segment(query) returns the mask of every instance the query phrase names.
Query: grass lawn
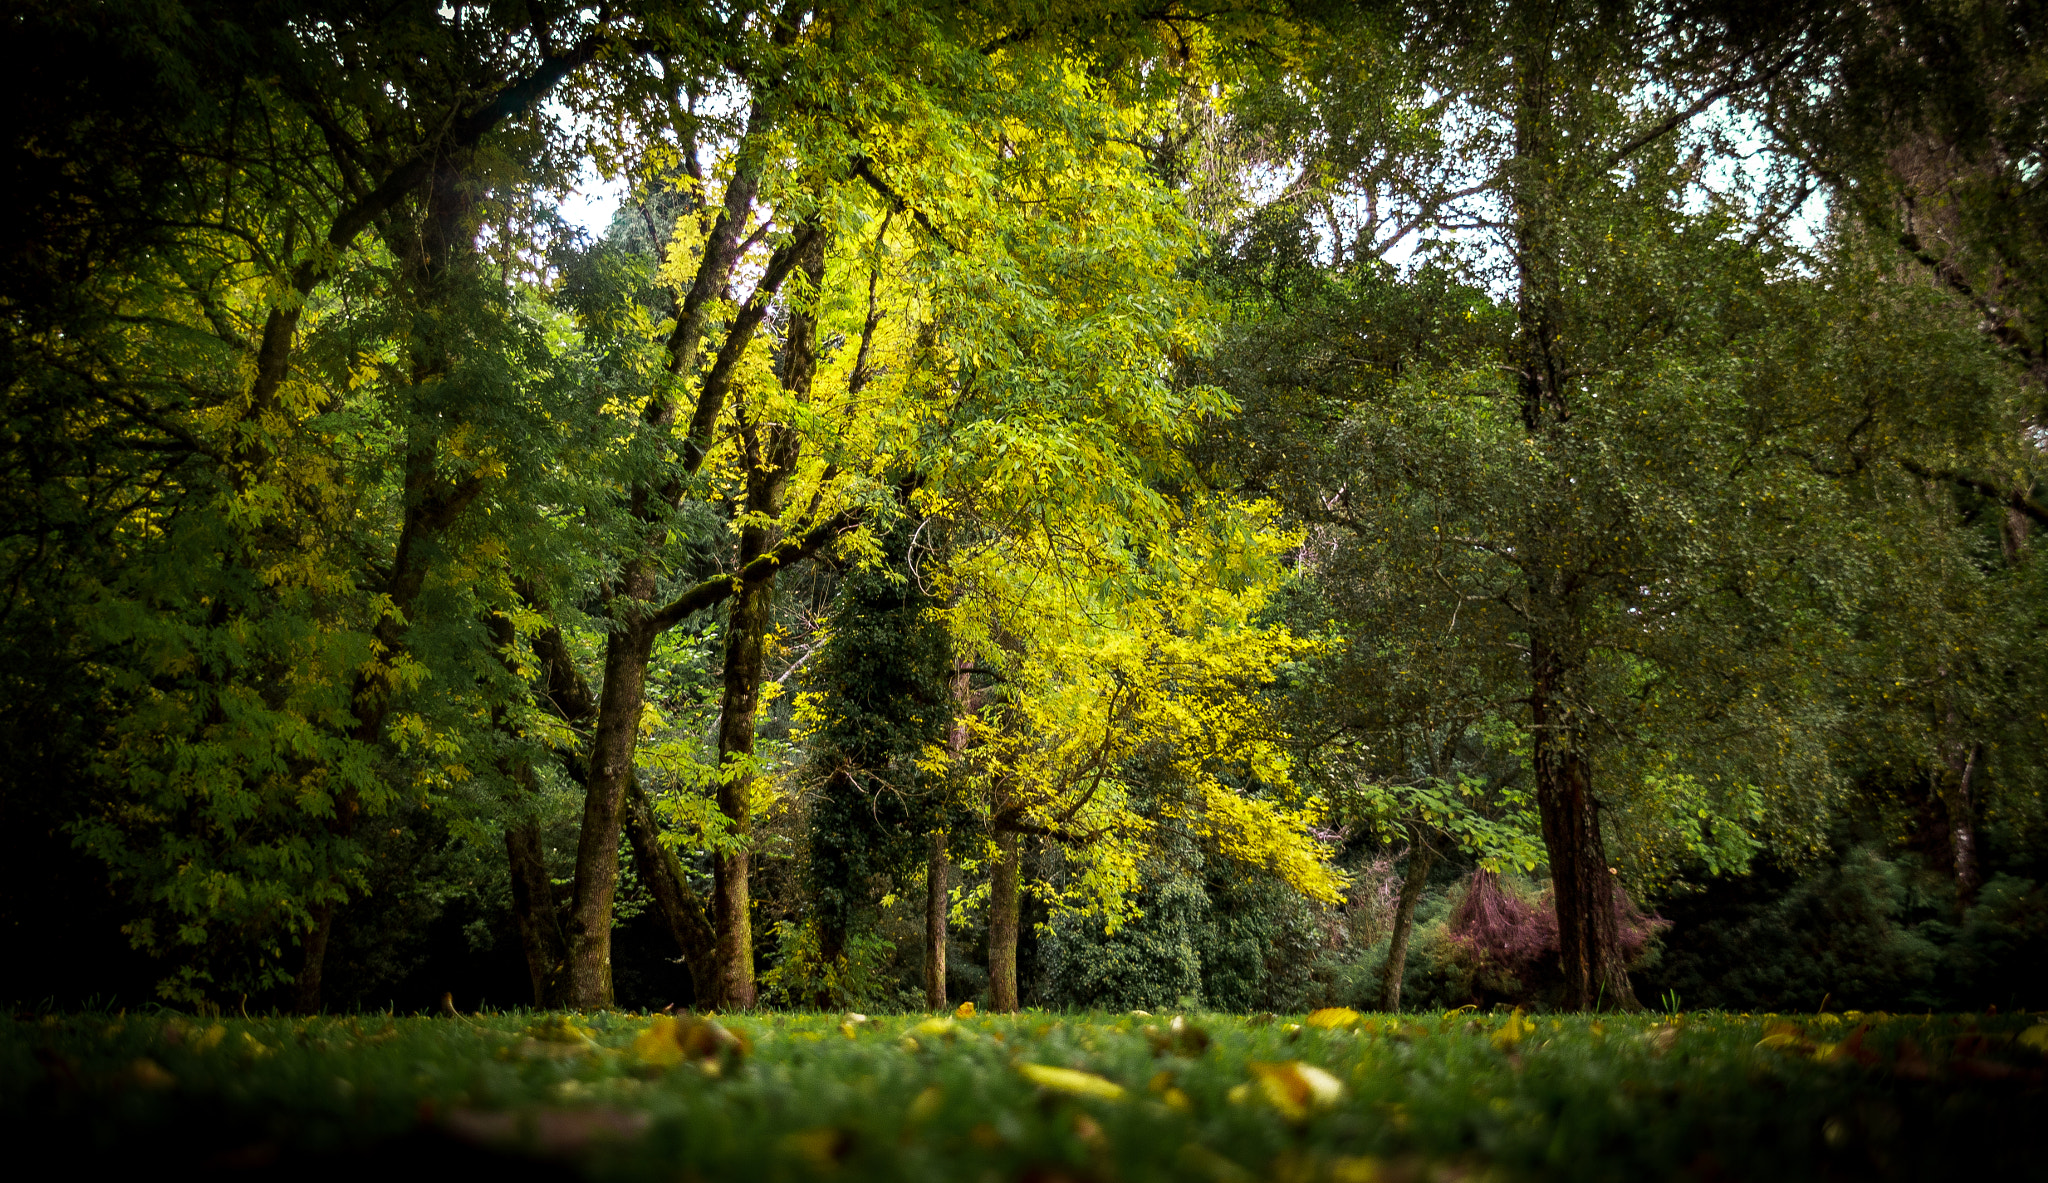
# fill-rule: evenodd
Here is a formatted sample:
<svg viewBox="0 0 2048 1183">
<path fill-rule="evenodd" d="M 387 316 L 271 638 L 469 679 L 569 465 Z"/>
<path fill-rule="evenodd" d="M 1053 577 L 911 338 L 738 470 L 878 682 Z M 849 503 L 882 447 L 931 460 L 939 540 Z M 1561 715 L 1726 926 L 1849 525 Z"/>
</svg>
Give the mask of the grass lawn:
<svg viewBox="0 0 2048 1183">
<path fill-rule="evenodd" d="M 1026 1180 L 1255 1180 L 2041 1178 L 2048 1105 L 2048 1026 L 2033 1016 L 1674 1016 L 1365 1015 L 1328 1011 L 1294 1017 L 1037 1014 L 951 1018 L 749 1014 L 706 1021 L 617 1013 L 235 1020 L 95 1015 L 18 1016 L 0 1025 L 0 1105 L 10 1148 L 61 1147 L 69 1177 L 118 1172 L 137 1178 L 458 1178 Z"/>
</svg>

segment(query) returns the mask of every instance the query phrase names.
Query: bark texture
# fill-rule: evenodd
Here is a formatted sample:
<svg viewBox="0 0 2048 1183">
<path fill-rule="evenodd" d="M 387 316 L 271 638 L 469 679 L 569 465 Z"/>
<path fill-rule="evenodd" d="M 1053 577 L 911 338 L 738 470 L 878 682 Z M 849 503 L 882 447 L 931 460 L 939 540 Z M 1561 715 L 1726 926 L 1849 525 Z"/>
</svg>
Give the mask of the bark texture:
<svg viewBox="0 0 2048 1183">
<path fill-rule="evenodd" d="M 1401 891 L 1398 898 L 1388 955 L 1384 969 L 1379 1005 L 1381 1010 L 1390 1013 L 1399 1012 L 1407 952 L 1412 934 L 1414 912 L 1436 858 L 1433 850 L 1418 840 L 1412 845 Z"/>
<path fill-rule="evenodd" d="M 1639 1009 L 1627 972 L 1619 928 L 1615 876 L 1607 863 L 1582 723 L 1560 691 L 1563 678 L 1556 655 L 1532 645 L 1532 664 L 1538 672 L 1531 701 L 1538 811 L 1550 867 L 1559 929 L 1560 964 L 1564 980 L 1564 1005 L 1569 1010 Z"/>
<path fill-rule="evenodd" d="M 926 880 L 927 889 L 923 981 L 928 1007 L 942 1012 L 948 1007 L 947 988 L 948 883 L 949 873 L 946 834 L 941 830 L 930 834 Z"/>
<path fill-rule="evenodd" d="M 618 874 L 617 855 L 623 824 L 623 797 L 634 775 L 633 761 L 645 697 L 645 675 L 653 641 L 652 629 L 629 621 L 606 638 L 603 690 L 588 765 L 570 912 L 565 928 L 569 955 L 564 1005 L 580 1009 L 602 1009 L 612 1002 L 611 949 L 612 914 Z M 631 597 L 636 600 L 651 598 L 654 576 L 645 563 L 627 572 L 628 595 L 640 584 L 648 595 Z"/>
<path fill-rule="evenodd" d="M 991 868 L 990 884 L 988 965 L 990 980 L 990 1009 L 999 1013 L 1012 1013 L 1019 1009 L 1017 963 L 1021 902 L 1021 836 L 1014 830 L 1003 830 L 997 836 L 998 860 Z"/>
</svg>

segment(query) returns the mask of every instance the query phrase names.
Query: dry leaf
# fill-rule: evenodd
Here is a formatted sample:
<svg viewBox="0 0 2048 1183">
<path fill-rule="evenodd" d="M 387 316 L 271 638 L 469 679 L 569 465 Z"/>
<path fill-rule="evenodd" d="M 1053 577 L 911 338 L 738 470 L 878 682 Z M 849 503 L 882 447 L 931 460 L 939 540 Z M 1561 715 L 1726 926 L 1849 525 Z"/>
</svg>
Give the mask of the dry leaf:
<svg viewBox="0 0 2048 1183">
<path fill-rule="evenodd" d="M 1120 1100 L 1126 1095 L 1123 1087 L 1099 1075 L 1077 1070 L 1020 1061 L 1016 1068 L 1025 1078 L 1042 1087 L 1075 1096 L 1088 1096 L 1111 1100 Z"/>
<path fill-rule="evenodd" d="M 1265 1100 L 1290 1120 L 1302 1121 L 1314 1111 L 1330 1107 L 1342 1098 L 1344 1091 L 1342 1083 L 1324 1069 L 1298 1061 L 1278 1062 L 1253 1062 L 1248 1065 L 1254 1075 L 1254 1083 L 1235 1087 L 1230 1094 L 1231 1100 L 1242 1103 L 1257 1097 Z"/>
</svg>

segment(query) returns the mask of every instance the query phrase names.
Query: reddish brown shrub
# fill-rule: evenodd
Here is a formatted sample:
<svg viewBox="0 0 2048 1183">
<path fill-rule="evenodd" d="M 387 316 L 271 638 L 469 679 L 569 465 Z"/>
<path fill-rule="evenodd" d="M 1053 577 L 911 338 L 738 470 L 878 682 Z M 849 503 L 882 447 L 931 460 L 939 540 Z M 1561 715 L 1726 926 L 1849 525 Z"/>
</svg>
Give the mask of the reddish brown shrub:
<svg viewBox="0 0 2048 1183">
<path fill-rule="evenodd" d="M 1560 951 L 1558 925 L 1553 892 L 1547 888 L 1533 905 L 1503 888 L 1498 875 L 1481 869 L 1472 875 L 1465 896 L 1447 922 L 1447 935 L 1483 968 L 1526 979 L 1532 970 L 1554 959 Z M 1653 933 L 1670 922 L 1640 912 L 1619 884 L 1615 884 L 1614 905 L 1624 956 L 1631 961 L 1641 953 Z"/>
</svg>

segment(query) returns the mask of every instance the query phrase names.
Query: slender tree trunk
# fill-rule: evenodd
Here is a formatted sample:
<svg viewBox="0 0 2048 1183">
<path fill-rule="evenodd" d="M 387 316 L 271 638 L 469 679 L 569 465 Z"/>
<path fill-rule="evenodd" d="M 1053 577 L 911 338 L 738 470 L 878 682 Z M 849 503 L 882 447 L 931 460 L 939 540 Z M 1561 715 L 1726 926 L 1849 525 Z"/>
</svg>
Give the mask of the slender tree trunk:
<svg viewBox="0 0 2048 1183">
<path fill-rule="evenodd" d="M 537 1008 L 551 1009 L 562 1004 L 567 965 L 567 949 L 546 866 L 539 823 L 527 819 L 506 829 L 504 836 L 511 882 L 512 904 Z"/>
<path fill-rule="evenodd" d="M 403 461 L 403 516 L 384 593 L 389 607 L 371 632 L 386 662 L 404 653 L 412 610 L 430 575 L 432 547 L 483 489 L 479 476 L 452 483 L 443 472 L 442 434 L 458 425 L 423 418 L 408 429 Z M 470 231 L 476 190 L 469 182 L 470 152 L 458 151 L 441 158 L 427 182 L 425 209 L 415 238 L 400 218 L 387 233 L 395 254 L 405 261 L 400 270 L 419 311 L 444 311 L 453 299 L 466 262 L 473 260 L 475 243 Z M 393 688 L 387 671 L 374 668 L 359 672 L 352 687 L 353 739 L 368 745 L 381 744 L 383 728 L 392 706 Z M 321 1010 L 323 963 L 339 908 L 330 902 L 318 909 L 316 929 L 303 944 L 305 959 L 294 990 L 302 1014 Z M 410 389 L 417 391 L 433 386 L 454 367 L 457 342 L 439 335 L 439 329 L 415 330 L 411 343 Z M 351 837 L 362 806 L 354 787 L 345 783 L 337 795 L 330 831 L 344 841 Z M 288 339 L 297 318 L 280 326 Z"/>
<path fill-rule="evenodd" d="M 302 942 L 302 967 L 294 982 L 294 1012 L 303 1015 L 319 1014 L 322 1009 L 322 983 L 325 953 L 334 923 L 335 904 L 323 903 L 313 909 L 313 925 Z"/>
<path fill-rule="evenodd" d="M 929 838 L 923 978 L 928 1008 L 939 1011 L 945 1010 L 948 1004 L 946 982 L 947 964 L 948 906 L 949 902 L 947 844 L 945 830 L 934 830 Z"/>
<path fill-rule="evenodd" d="M 1397 905 L 1380 995 L 1380 1009 L 1390 1013 L 1399 1012 L 1406 957 L 1412 933 L 1414 912 L 1436 858 L 1434 850 L 1418 840 L 1411 847 L 1407 868 Z"/>
<path fill-rule="evenodd" d="M 990 1009 L 999 1013 L 1014 1013 L 1019 1007 L 1017 960 L 1020 926 L 1021 837 L 1015 830 L 1004 830 L 997 835 L 998 859 L 991 869 L 990 884 L 988 965 L 990 980 Z"/>
<path fill-rule="evenodd" d="M 717 802 L 735 849 L 714 853 L 714 920 L 718 989 L 714 1004 L 723 1009 L 749 1009 L 756 1001 L 751 928 L 748 842 L 751 836 L 751 773 L 743 770 L 752 757 L 758 693 L 765 662 L 765 645 L 771 622 L 772 581 L 742 591 L 732 602 L 725 659 L 720 741 L 720 765 L 740 764 L 740 770 L 728 772 L 717 789 Z"/>
<path fill-rule="evenodd" d="M 699 1004 L 716 995 L 718 985 L 714 952 L 715 938 L 703 905 L 688 880 L 677 854 L 659 841 L 660 830 L 650 802 L 636 777 L 627 785 L 625 827 L 640 878 L 644 882 L 690 974 L 694 1001 Z"/>
<path fill-rule="evenodd" d="M 718 804 L 737 849 L 714 855 L 714 914 L 721 1008 L 751 1008 L 756 1000 L 750 909 L 751 763 L 760 687 L 765 675 L 767 641 L 773 629 L 773 575 L 738 590 L 731 603 L 723 678 L 720 732 L 720 766 L 728 770 L 718 789 Z M 787 488 L 799 458 L 802 436 L 794 423 L 754 423 L 743 404 L 735 412 L 746 465 L 745 509 L 750 522 L 741 529 L 738 563 L 741 568 L 776 546 Z M 779 378 L 786 392 L 800 403 L 809 399 L 816 369 L 817 330 L 816 309 L 805 302 L 822 286 L 827 236 L 814 225 L 793 265 L 807 280 L 807 291 L 797 293 L 792 303 Z"/>
<path fill-rule="evenodd" d="M 1936 770 L 1939 797 L 1944 808 L 1958 912 L 1968 906 L 1980 885 L 1973 791 L 1974 776 L 1982 758 L 1983 743 L 1946 743 L 1943 763 Z M 1955 723 L 1955 711 L 1950 711 L 1950 722 Z"/>
</svg>

